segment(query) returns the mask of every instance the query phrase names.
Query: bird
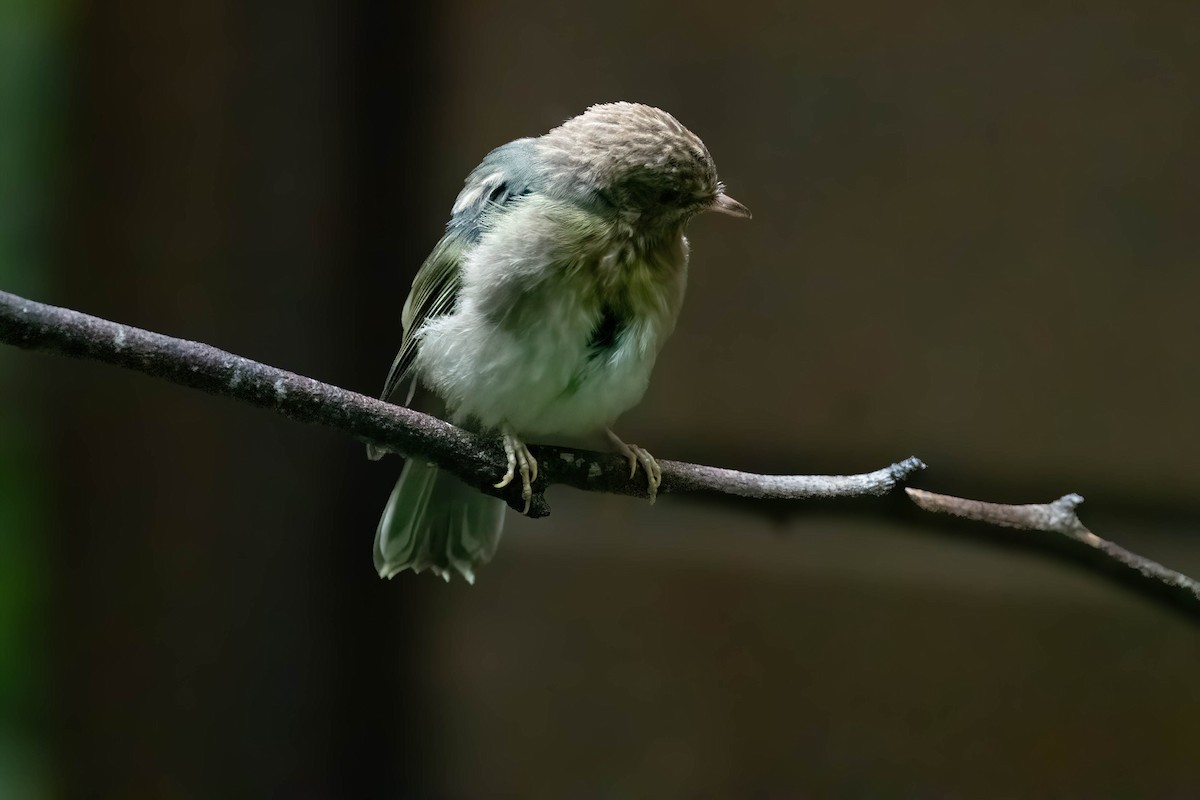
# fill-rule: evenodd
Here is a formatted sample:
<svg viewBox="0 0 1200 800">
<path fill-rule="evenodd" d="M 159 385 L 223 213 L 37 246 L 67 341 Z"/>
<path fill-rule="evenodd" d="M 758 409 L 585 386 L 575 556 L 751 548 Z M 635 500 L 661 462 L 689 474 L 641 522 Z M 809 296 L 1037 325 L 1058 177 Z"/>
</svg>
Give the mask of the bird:
<svg viewBox="0 0 1200 800">
<path fill-rule="evenodd" d="M 401 313 L 403 336 L 380 397 L 386 401 L 401 394 L 409 406 L 419 384 L 441 400 L 451 423 L 499 437 L 508 462 L 497 489 L 519 480 L 527 514 L 539 465 L 525 443 L 557 437 L 603 436 L 630 462 L 631 478 L 642 468 L 652 504 L 662 479 L 658 463 L 645 448 L 623 442 L 611 428 L 618 417 L 641 401 L 659 351 L 675 327 L 684 297 L 689 261 L 687 222 L 705 210 L 750 219 L 748 208 L 728 195 L 704 142 L 666 111 L 637 102 L 598 103 L 540 136 L 520 138 L 492 150 L 468 176 L 453 205 L 445 232 L 417 273 Z M 491 560 L 499 544 L 506 503 L 480 492 L 420 458 L 408 458 L 381 517 L 374 542 L 374 566 L 381 577 L 428 570 L 448 581 L 455 570 L 473 585 L 477 568 Z M 379 446 L 367 447 L 372 460 L 385 454 Z"/>
</svg>

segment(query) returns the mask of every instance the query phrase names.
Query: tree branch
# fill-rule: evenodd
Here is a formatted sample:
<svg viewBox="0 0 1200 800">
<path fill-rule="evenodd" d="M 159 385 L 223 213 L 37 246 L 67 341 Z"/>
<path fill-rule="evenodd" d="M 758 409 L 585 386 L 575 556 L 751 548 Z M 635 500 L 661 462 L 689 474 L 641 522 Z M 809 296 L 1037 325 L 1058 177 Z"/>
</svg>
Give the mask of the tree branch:
<svg viewBox="0 0 1200 800">
<path fill-rule="evenodd" d="M 505 457 L 497 439 L 471 433 L 431 416 L 260 363 L 199 343 L 171 337 L 0 292 L 0 341 L 19 347 L 105 362 L 260 407 L 293 419 L 339 430 L 385 450 L 428 460 L 483 492 L 501 498 L 518 511 L 524 506 L 517 485 L 499 491 L 493 484 L 504 471 Z M 1141 582 L 1141 588 L 1159 596 L 1165 590 L 1200 617 L 1200 583 L 1094 535 L 1080 523 L 1073 510 L 1083 499 L 1070 494 L 1052 504 L 1021 506 L 1001 505 L 961 499 L 909 488 L 908 495 L 920 508 L 998 525 L 1059 534 L 1103 556 L 1108 565 L 1119 565 Z M 661 459 L 663 478 L 659 493 L 723 494 L 755 499 L 791 500 L 885 495 L 925 465 L 913 456 L 874 472 L 847 476 L 786 476 L 762 475 Z M 562 447 L 533 446 L 540 467 L 529 515 L 538 518 L 550 513 L 543 493 L 550 484 L 562 484 L 584 490 L 647 497 L 643 476 L 630 477 L 628 463 L 623 456 Z"/>
<path fill-rule="evenodd" d="M 387 451 L 427 459 L 485 493 L 502 498 L 517 511 L 525 507 L 516 481 L 501 491 L 493 485 L 506 468 L 505 456 L 497 438 L 476 435 L 431 416 L 260 363 L 196 342 L 182 340 L 0 292 L 0 341 L 24 348 L 95 360 L 127 368 L 207 392 L 234 398 L 297 420 L 340 430 Z M 766 476 L 661 459 L 662 479 L 659 493 L 720 493 L 758 499 L 797 499 L 885 494 L 924 464 L 914 457 L 870 473 L 850 476 Z M 625 457 L 613 454 L 544 445 L 531 447 L 540 464 L 529 515 L 540 518 L 550 513 L 543 493 L 550 484 L 562 484 L 585 490 L 648 497 L 643 475 L 631 478 Z"/>
</svg>

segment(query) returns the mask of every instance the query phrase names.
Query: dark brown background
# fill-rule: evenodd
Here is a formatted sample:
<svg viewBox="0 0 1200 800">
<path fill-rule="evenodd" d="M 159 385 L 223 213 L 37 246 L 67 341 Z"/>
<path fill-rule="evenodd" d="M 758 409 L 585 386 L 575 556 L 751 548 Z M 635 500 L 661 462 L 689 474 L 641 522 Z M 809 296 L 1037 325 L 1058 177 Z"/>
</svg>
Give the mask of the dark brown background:
<svg viewBox="0 0 1200 800">
<path fill-rule="evenodd" d="M 666 107 L 707 141 L 731 193 L 756 212 L 751 224 L 713 216 L 692 224 L 693 275 L 683 318 L 644 401 L 619 430 L 663 456 L 762 471 L 862 472 L 914 453 L 931 463 L 916 485 L 1021 503 L 1081 492 L 1092 528 L 1182 570 L 1200 574 L 1197 344 L 1200 16 L 1195 3 L 1006 4 L 449 2 L 419 11 L 388 3 L 186 1 L 95 4 L 70 21 L 55 268 L 38 298 L 213 345 L 350 388 L 374 394 L 399 341 L 398 314 L 411 275 L 435 241 L 462 178 L 493 145 L 541 132 L 599 100 L 633 99 Z M 978 528 L 931 528 L 898 504 L 817 507 L 782 521 L 671 496 L 652 508 L 626 499 L 553 491 L 554 516 L 536 523 L 511 516 L 504 546 L 475 588 L 407 575 L 379 582 L 368 553 L 375 523 L 400 462 L 369 463 L 353 440 L 107 367 L 11 354 L 37 404 L 47 509 L 45 772 L 52 790 L 66 797 L 635 796 L 1185 797 L 1200 792 L 1200 637 L 1193 622 L 1057 557 L 973 536 Z"/>
</svg>

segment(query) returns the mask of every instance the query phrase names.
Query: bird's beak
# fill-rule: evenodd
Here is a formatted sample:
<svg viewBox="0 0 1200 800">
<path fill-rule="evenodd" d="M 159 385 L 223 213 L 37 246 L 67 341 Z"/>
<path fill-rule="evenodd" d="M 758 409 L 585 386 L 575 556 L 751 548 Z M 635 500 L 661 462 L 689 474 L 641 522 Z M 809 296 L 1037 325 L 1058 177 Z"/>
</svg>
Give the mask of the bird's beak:
<svg viewBox="0 0 1200 800">
<path fill-rule="evenodd" d="M 750 211 L 746 206 L 720 191 L 708 207 L 710 210 L 740 218 L 749 219 L 753 216 Z"/>
</svg>

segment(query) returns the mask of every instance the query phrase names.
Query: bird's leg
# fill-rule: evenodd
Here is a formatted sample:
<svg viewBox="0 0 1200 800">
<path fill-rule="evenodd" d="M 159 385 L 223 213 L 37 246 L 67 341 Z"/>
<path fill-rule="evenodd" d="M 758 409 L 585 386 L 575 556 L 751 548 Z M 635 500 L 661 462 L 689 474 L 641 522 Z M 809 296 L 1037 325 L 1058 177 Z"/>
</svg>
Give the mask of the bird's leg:
<svg viewBox="0 0 1200 800">
<path fill-rule="evenodd" d="M 528 514 L 530 508 L 532 495 L 532 483 L 537 480 L 538 470 L 538 462 L 526 446 L 517 436 L 510 426 L 506 424 L 501 428 L 503 446 L 507 457 L 507 471 L 495 488 L 503 488 L 510 484 L 519 472 L 522 482 L 522 497 L 525 503 L 523 513 Z"/>
<path fill-rule="evenodd" d="M 658 489 L 661 484 L 662 474 L 660 466 L 654 457 L 647 451 L 637 445 L 625 443 L 619 436 L 610 429 L 606 429 L 606 433 L 610 441 L 618 451 L 629 460 L 631 470 L 630 475 L 631 479 L 636 473 L 639 462 L 646 473 L 648 481 L 648 490 L 650 503 L 654 504 Z"/>
</svg>

